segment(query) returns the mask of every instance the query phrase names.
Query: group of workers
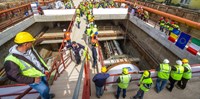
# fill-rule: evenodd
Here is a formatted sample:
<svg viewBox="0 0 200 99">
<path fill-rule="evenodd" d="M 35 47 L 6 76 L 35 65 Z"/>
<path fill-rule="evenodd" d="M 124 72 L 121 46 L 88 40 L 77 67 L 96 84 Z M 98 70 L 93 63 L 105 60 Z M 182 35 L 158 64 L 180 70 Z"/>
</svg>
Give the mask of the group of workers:
<svg viewBox="0 0 200 99">
<path fill-rule="evenodd" d="M 178 82 L 176 86 L 179 89 L 185 89 L 188 81 L 189 80 L 192 78 L 192 72 L 188 59 L 177 60 L 176 63 L 176 65 L 172 66 L 169 65 L 169 62 L 170 63 L 168 59 L 164 59 L 162 63 L 156 68 L 157 74 L 156 86 L 155 87 L 157 93 L 160 93 L 164 88 L 167 85 L 166 89 L 169 90 L 171 92 L 173 89 L 176 82 Z M 152 86 L 153 82 L 151 76 L 151 72 L 147 70 L 143 70 L 145 71 L 139 71 L 138 74 L 142 74 L 138 85 L 139 87 L 139 89 L 136 95 L 130 98 L 133 99 L 143 99 L 144 93 L 149 91 L 149 90 Z M 122 97 L 125 98 L 126 96 L 126 89 L 127 89 L 132 78 L 130 74 L 129 73 L 128 68 L 123 68 L 122 70 L 122 74 L 120 75 L 116 81 L 118 84 L 116 95 L 115 94 L 116 99 L 119 99 L 121 90 L 123 91 Z M 106 79 L 110 76 L 107 72 L 107 70 L 106 66 L 103 66 L 101 69 L 101 73 L 96 74 L 93 78 L 93 82 L 95 83 L 96 89 L 96 97 L 99 98 L 103 95 L 103 85 L 104 87 L 106 83 Z M 170 83 L 168 85 L 167 84 L 168 81 L 168 79 Z"/>
<path fill-rule="evenodd" d="M 15 82 L 29 84 L 31 87 L 39 92 L 41 97 L 45 99 L 50 99 L 56 96 L 50 92 L 49 94 L 50 89 L 46 77 L 47 74 L 48 76 L 49 68 L 42 58 L 34 48 L 33 44 L 36 39 L 28 32 L 19 32 L 14 39 L 15 45 L 9 49 L 9 55 L 5 58 L 4 67 L 8 78 Z M 156 81 L 156 92 L 159 93 L 163 90 L 166 85 L 169 79 L 170 82 L 167 88 L 170 92 L 172 91 L 176 82 L 177 82 L 177 88 L 181 89 L 185 89 L 187 82 L 192 78 L 192 72 L 191 68 L 187 59 L 177 60 L 175 66 L 169 66 L 169 59 L 164 59 L 163 63 L 160 64 L 156 70 L 158 74 L 158 77 Z M 76 14 L 79 19 L 77 19 L 78 27 L 80 29 L 80 18 L 84 13 L 87 17 L 87 24 L 85 32 L 87 36 L 86 43 L 91 46 L 91 48 L 93 59 L 93 63 L 92 67 L 94 68 L 97 63 L 97 53 L 96 48 L 98 45 L 97 39 L 98 33 L 97 25 L 94 22 L 94 17 L 92 13 L 92 7 L 90 6 L 90 2 L 82 2 L 76 11 Z M 142 75 L 139 82 L 139 89 L 136 95 L 130 98 L 136 99 L 138 98 L 143 99 L 144 93 L 149 91 L 153 83 L 151 76 L 151 72 L 147 70 L 142 71 L 144 72 L 137 72 Z M 81 58 L 80 51 L 83 50 L 87 53 L 87 48 L 80 44 L 73 41 L 71 42 L 70 32 L 64 29 L 65 34 L 64 35 L 66 41 L 66 45 L 67 49 L 72 49 L 77 65 L 81 63 Z M 118 78 L 116 82 L 118 83 L 117 91 L 115 97 L 119 99 L 121 90 L 123 91 L 122 97 L 125 98 L 126 96 L 126 91 L 132 78 L 127 68 L 122 68 L 122 74 Z M 101 67 L 101 73 L 96 74 L 93 79 L 96 87 L 96 95 L 99 99 L 103 94 L 103 86 L 105 86 L 106 80 L 110 75 L 107 72 L 106 66 Z M 161 31 L 165 28 L 162 23 L 167 24 L 169 23 L 166 18 L 160 20 L 159 24 L 162 24 Z M 177 23 L 169 22 L 174 25 Z M 178 26 L 172 27 L 175 28 L 179 28 Z"/>
<path fill-rule="evenodd" d="M 142 6 L 140 6 L 135 3 L 131 6 L 129 4 L 129 13 L 130 11 L 132 15 L 136 16 L 142 20 L 146 22 L 148 22 L 149 18 L 149 13 L 146 9 L 145 11 Z"/>
<path fill-rule="evenodd" d="M 175 29 L 180 30 L 180 28 L 178 24 L 178 23 L 173 20 L 170 21 L 169 19 L 165 17 L 161 17 L 159 20 L 160 31 L 164 32 L 167 34 L 165 35 L 170 35 L 170 34 L 174 28 Z"/>
</svg>

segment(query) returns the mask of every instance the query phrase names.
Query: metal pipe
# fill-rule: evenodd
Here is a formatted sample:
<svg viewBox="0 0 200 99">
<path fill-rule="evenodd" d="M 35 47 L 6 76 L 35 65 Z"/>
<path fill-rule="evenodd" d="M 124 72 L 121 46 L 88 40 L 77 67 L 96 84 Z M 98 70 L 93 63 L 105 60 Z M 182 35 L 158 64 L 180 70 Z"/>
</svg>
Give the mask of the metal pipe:
<svg viewBox="0 0 200 99">
<path fill-rule="evenodd" d="M 115 40 L 113 40 L 113 42 L 115 46 L 116 47 L 119 54 L 120 55 L 124 54 L 123 53 L 120 47 L 119 48 L 119 43 Z"/>
</svg>

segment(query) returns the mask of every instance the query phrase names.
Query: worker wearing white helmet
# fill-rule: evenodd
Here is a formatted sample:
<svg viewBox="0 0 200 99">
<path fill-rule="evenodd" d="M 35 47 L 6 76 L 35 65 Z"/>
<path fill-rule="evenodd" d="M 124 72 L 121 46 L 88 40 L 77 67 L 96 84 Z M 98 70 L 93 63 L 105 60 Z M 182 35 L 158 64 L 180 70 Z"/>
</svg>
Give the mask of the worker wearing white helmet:
<svg viewBox="0 0 200 99">
<path fill-rule="evenodd" d="M 185 89 L 186 86 L 189 79 L 190 80 L 192 77 L 192 70 L 190 65 L 189 64 L 189 60 L 187 59 L 182 59 L 183 67 L 187 68 L 188 70 L 188 71 L 183 73 L 183 76 L 181 80 L 180 81 L 179 80 L 177 84 L 180 89 Z"/>
<path fill-rule="evenodd" d="M 182 66 L 182 61 L 181 60 L 177 60 L 176 63 L 176 65 L 174 66 L 172 66 L 170 77 L 169 79 L 170 83 L 168 87 L 166 88 L 171 92 L 173 90 L 175 82 L 178 81 L 180 81 L 183 75 L 183 73 L 188 71 L 188 69 Z"/>
<path fill-rule="evenodd" d="M 158 94 L 161 90 L 162 92 L 162 90 L 165 86 L 166 85 L 170 75 L 171 68 L 169 64 L 169 60 L 168 59 L 164 59 L 163 61 L 164 62 L 160 64 L 156 69 L 158 76 L 157 80 L 156 81 L 156 91 Z"/>
</svg>

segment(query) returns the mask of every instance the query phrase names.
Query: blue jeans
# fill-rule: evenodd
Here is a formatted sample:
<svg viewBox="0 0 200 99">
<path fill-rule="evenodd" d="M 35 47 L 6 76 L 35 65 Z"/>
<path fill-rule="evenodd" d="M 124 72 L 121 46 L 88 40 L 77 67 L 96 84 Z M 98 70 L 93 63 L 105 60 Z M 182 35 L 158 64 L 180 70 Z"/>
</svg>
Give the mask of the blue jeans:
<svg viewBox="0 0 200 99">
<path fill-rule="evenodd" d="M 135 98 L 143 99 L 144 93 L 144 91 L 140 89 L 139 89 L 137 93 L 134 97 Z"/>
<path fill-rule="evenodd" d="M 96 86 L 96 96 L 102 96 L 104 92 L 103 87 L 100 87 Z"/>
<path fill-rule="evenodd" d="M 163 79 L 159 78 L 157 78 L 156 83 L 156 89 L 157 93 L 158 93 L 163 90 L 163 89 L 167 83 L 168 80 Z"/>
<path fill-rule="evenodd" d="M 31 85 L 31 87 L 39 92 L 41 97 L 43 98 L 41 99 L 50 99 L 49 91 L 50 91 L 48 84 L 48 83 L 45 76 L 43 77 L 41 77 L 41 81 L 38 85 L 38 83 L 29 84 L 30 87 Z"/>
<path fill-rule="evenodd" d="M 118 85 L 117 93 L 116 97 L 119 98 L 121 90 L 121 89 Z M 123 95 L 122 95 L 125 99 L 126 95 L 126 89 L 122 89 L 123 91 Z"/>
</svg>

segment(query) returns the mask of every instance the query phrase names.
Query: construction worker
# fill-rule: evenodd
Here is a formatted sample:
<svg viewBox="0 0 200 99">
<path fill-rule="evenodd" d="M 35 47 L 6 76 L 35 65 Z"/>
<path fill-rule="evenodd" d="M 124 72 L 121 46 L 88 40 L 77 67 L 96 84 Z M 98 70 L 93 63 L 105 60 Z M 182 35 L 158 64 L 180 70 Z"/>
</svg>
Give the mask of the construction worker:
<svg viewBox="0 0 200 99">
<path fill-rule="evenodd" d="M 138 72 L 143 75 L 142 76 L 140 79 L 139 86 L 138 84 L 139 88 L 139 89 L 137 93 L 132 99 L 138 99 L 136 98 L 143 99 L 144 93 L 144 92 L 148 92 L 151 87 L 153 83 L 152 78 L 149 76 L 151 75 L 150 71 L 146 70 L 142 73 L 143 72 Z"/>
<path fill-rule="evenodd" d="M 192 70 L 189 64 L 189 63 L 188 59 L 182 59 L 183 67 L 187 68 L 188 70 L 188 71 L 183 73 L 183 76 L 181 80 L 180 81 L 179 80 L 177 84 L 179 88 L 184 89 L 185 89 L 186 86 L 189 79 L 190 80 L 192 77 Z"/>
<path fill-rule="evenodd" d="M 144 11 L 144 21 L 147 22 L 148 22 L 149 18 L 149 12 L 145 10 Z"/>
<path fill-rule="evenodd" d="M 90 40 L 90 35 L 92 34 L 92 30 L 89 25 L 88 27 L 87 25 L 86 30 L 87 37 L 86 40 L 86 44 L 89 44 Z"/>
<path fill-rule="evenodd" d="M 76 10 L 76 15 L 80 15 L 80 9 L 79 6 Z"/>
<path fill-rule="evenodd" d="M 177 60 L 176 63 L 176 65 L 174 66 L 172 66 L 171 73 L 169 80 L 170 82 L 169 86 L 165 87 L 171 92 L 173 90 L 175 82 L 178 81 L 180 81 L 183 75 L 183 73 L 188 71 L 188 70 L 185 66 L 185 69 L 182 65 L 182 61 L 181 60 Z"/>
<path fill-rule="evenodd" d="M 81 23 L 80 19 L 80 15 L 77 15 L 76 18 L 77 26 L 79 30 L 80 28 L 80 23 Z"/>
<path fill-rule="evenodd" d="M 79 65 L 81 61 L 81 57 L 80 52 L 81 50 L 85 50 L 85 47 L 84 46 L 80 44 L 75 42 L 76 41 L 72 41 L 72 44 L 68 45 L 67 44 L 67 49 L 72 49 L 76 62 L 76 65 Z"/>
<path fill-rule="evenodd" d="M 71 43 L 71 41 L 70 32 L 66 32 L 66 29 L 63 29 L 65 41 L 67 42 L 66 45 L 70 45 Z"/>
<path fill-rule="evenodd" d="M 166 34 L 169 35 L 170 35 L 174 28 L 174 22 L 175 24 L 174 20 L 171 20 L 169 27 L 168 31 L 169 29 L 169 33 Z"/>
<path fill-rule="evenodd" d="M 101 97 L 99 96 L 102 96 L 104 91 L 103 88 L 104 84 L 105 86 L 106 80 L 110 75 L 107 73 L 106 74 L 107 70 L 106 66 L 103 66 L 101 69 L 101 73 L 96 74 L 93 78 L 93 82 L 95 83 L 96 91 L 96 97 L 99 98 Z"/>
<path fill-rule="evenodd" d="M 165 19 L 165 17 L 161 17 L 159 21 L 160 29 L 163 33 L 164 31 Z"/>
<path fill-rule="evenodd" d="M 169 60 L 168 59 L 164 59 L 162 64 L 160 64 L 156 70 L 158 73 L 158 77 L 156 81 L 156 92 L 158 93 L 163 90 L 163 89 L 167 83 L 168 80 L 170 75 L 171 68 L 169 64 Z"/>
<path fill-rule="evenodd" d="M 9 49 L 9 55 L 5 58 L 4 65 L 4 66 L 7 76 L 9 79 L 18 83 L 27 84 L 31 87 L 39 92 L 41 97 L 44 99 L 49 99 L 55 97 L 55 95 L 53 94 L 49 94 L 50 89 L 48 85 L 48 84 L 45 73 L 46 74 L 47 74 L 49 70 L 48 71 L 49 68 L 42 58 L 33 47 L 33 42 L 36 40 L 30 33 L 26 32 L 20 32 L 15 36 L 14 41 L 16 44 Z"/>
<path fill-rule="evenodd" d="M 98 31 L 97 26 L 95 23 L 93 30 L 92 28 L 92 35 L 98 35 Z"/>
<path fill-rule="evenodd" d="M 128 87 L 130 80 L 131 82 L 131 77 L 129 73 L 128 75 L 129 72 L 127 68 L 123 68 L 122 71 L 122 75 L 119 76 L 117 80 L 118 83 L 117 94 L 114 96 L 118 99 L 119 99 L 120 93 L 122 88 L 123 92 L 123 95 L 122 95 L 124 99 L 126 96 L 126 90 Z"/>
<path fill-rule="evenodd" d="M 92 38 L 91 41 L 91 46 L 92 44 L 91 48 L 93 60 L 93 64 L 92 66 L 94 69 L 97 63 L 97 54 L 96 47 L 98 46 L 96 36 L 94 35 L 90 38 Z"/>
</svg>

